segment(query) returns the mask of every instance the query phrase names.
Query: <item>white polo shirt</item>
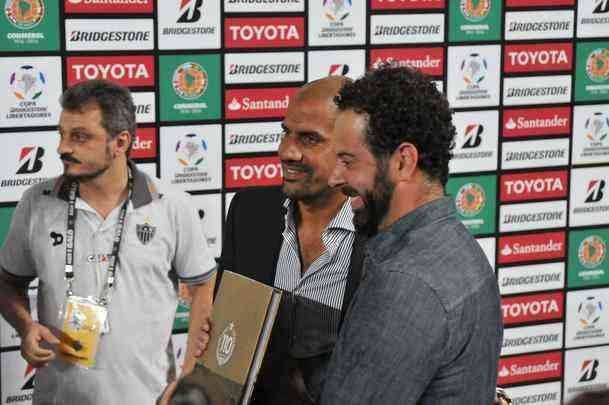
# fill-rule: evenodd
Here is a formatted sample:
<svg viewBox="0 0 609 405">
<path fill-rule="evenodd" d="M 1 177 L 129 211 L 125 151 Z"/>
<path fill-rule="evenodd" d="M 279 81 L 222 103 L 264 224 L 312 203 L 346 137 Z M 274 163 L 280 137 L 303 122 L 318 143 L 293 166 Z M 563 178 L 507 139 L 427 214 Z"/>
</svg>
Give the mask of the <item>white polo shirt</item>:
<svg viewBox="0 0 609 405">
<path fill-rule="evenodd" d="M 108 308 L 110 332 L 101 338 L 96 364 L 92 369 L 87 370 L 55 360 L 47 367 L 38 370 L 33 404 L 153 404 L 164 388 L 174 368 L 170 337 L 177 303 L 177 278 L 187 283 L 202 283 L 211 277 L 216 264 L 208 249 L 195 206 L 187 193 L 168 189 L 130 164 L 134 183 L 133 195 L 128 207 L 117 267 L 115 285 Z M 16 208 L 9 233 L 0 254 L 0 268 L 10 274 L 27 279 L 39 278 L 38 299 L 38 315 L 41 323 L 54 329 L 61 325 L 58 315 L 65 301 L 67 285 L 64 276 L 67 211 L 67 187 L 62 178 L 32 186 L 26 193 Z M 120 204 L 104 219 L 82 199 L 76 199 L 77 219 L 75 228 L 74 295 L 98 297 L 106 281 L 106 270 L 120 210 Z"/>
</svg>

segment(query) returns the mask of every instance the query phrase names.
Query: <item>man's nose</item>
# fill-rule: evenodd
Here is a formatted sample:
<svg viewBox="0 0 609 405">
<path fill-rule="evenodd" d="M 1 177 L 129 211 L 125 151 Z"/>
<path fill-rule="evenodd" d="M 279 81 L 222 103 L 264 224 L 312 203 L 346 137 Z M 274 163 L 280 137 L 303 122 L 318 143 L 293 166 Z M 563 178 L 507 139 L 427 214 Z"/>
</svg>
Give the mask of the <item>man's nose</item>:
<svg viewBox="0 0 609 405">
<path fill-rule="evenodd" d="M 328 180 L 328 185 L 333 188 L 341 187 L 346 184 L 343 174 L 344 170 L 341 164 L 337 163 L 334 168 Z"/>
</svg>

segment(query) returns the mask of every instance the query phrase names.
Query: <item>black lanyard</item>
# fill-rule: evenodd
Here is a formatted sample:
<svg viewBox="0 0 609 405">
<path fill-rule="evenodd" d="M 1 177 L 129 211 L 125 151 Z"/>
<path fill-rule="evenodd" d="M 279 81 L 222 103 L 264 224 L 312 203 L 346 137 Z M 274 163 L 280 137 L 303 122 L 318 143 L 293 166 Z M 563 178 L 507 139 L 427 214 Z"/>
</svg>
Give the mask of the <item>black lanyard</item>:
<svg viewBox="0 0 609 405">
<path fill-rule="evenodd" d="M 133 186 L 133 182 L 130 169 L 129 171 L 128 186 L 128 197 L 122 205 L 120 211 L 113 241 L 113 244 L 108 266 L 106 284 L 99 299 L 100 304 L 106 305 L 111 291 L 115 283 L 115 277 L 116 267 L 120 245 L 124 229 L 126 215 L 128 204 L 131 198 Z M 77 213 L 75 206 L 79 186 L 77 181 L 73 181 L 70 186 L 69 193 L 67 219 L 65 273 L 65 277 L 68 284 L 67 295 L 70 296 L 74 293 L 72 289 L 74 276 L 73 266 L 74 258 L 74 250 L 75 228 Z"/>
</svg>

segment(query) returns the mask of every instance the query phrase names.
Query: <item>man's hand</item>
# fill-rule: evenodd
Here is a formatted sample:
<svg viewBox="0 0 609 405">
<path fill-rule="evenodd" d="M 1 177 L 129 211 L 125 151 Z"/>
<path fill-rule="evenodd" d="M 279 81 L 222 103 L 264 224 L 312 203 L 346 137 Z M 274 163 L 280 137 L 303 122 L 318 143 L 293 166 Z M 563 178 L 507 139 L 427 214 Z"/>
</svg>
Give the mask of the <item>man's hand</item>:
<svg viewBox="0 0 609 405">
<path fill-rule="evenodd" d="M 157 405 L 169 405 L 171 402 L 172 397 L 176 389 L 179 380 L 175 380 L 168 384 L 168 385 L 165 389 L 160 399 L 157 403 Z"/>
<path fill-rule="evenodd" d="M 195 349 L 194 356 L 197 358 L 201 357 L 205 351 L 209 342 L 210 338 L 211 324 L 208 317 L 201 325 L 197 334 L 196 333 Z"/>
<path fill-rule="evenodd" d="M 52 345 L 57 345 L 60 341 L 48 328 L 36 322 L 32 322 L 27 327 L 22 337 L 21 350 L 22 357 L 31 365 L 37 368 L 46 366 L 51 361 L 55 358 L 55 353 L 51 350 L 43 348 L 41 343 L 45 342 Z"/>
</svg>

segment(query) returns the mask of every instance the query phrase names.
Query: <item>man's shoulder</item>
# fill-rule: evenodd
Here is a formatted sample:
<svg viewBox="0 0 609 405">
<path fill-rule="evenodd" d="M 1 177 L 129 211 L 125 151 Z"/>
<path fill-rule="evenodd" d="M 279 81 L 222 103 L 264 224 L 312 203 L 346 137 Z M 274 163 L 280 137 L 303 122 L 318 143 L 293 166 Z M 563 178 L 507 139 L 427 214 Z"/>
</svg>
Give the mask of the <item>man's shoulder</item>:
<svg viewBox="0 0 609 405">
<path fill-rule="evenodd" d="M 434 233 L 423 232 L 410 235 L 407 247 L 401 250 L 395 259 L 399 263 L 403 263 L 403 271 L 411 273 L 435 291 L 445 307 L 449 309 L 460 302 L 465 296 L 477 294 L 482 287 L 496 281 L 494 274 L 482 249 L 466 228 L 457 219 L 448 219 L 437 225 L 437 229 Z"/>
<path fill-rule="evenodd" d="M 233 201 L 237 207 L 241 210 L 253 211 L 258 213 L 275 212 L 282 207 L 286 197 L 281 188 L 274 187 L 270 188 L 266 188 L 250 189 L 237 192 L 233 198 Z"/>
<path fill-rule="evenodd" d="M 32 202 L 42 202 L 41 197 L 45 197 L 45 196 L 57 198 L 58 189 L 61 185 L 61 177 L 54 177 L 33 185 L 26 190 L 21 197 L 20 201 L 25 202 L 27 201 Z"/>
</svg>

